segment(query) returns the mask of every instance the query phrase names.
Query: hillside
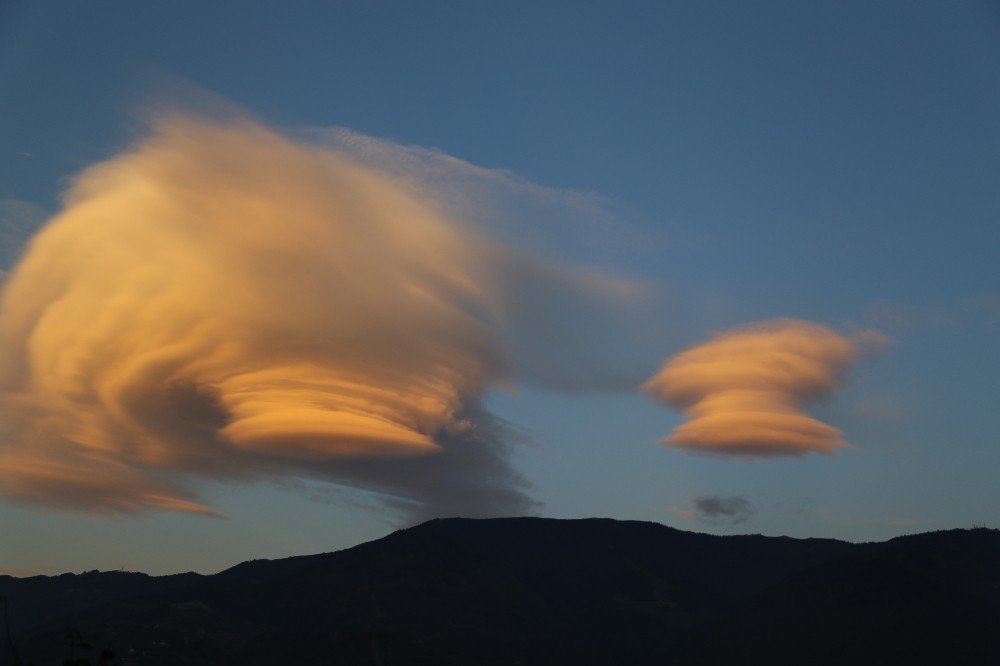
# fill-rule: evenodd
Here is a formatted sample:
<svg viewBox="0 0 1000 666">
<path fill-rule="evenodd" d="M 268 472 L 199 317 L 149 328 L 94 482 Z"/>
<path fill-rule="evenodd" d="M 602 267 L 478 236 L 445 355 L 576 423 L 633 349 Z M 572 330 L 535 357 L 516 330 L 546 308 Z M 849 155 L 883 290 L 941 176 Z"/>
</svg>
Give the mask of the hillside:
<svg viewBox="0 0 1000 666">
<path fill-rule="evenodd" d="M 9 597 L 15 645 L 38 666 L 57 662 L 65 653 L 65 626 L 75 626 L 92 644 L 113 647 L 133 665 L 234 664 L 561 664 L 1000 663 L 1000 531 L 958 530 L 904 537 L 877 544 L 853 544 L 832 540 L 742 536 L 720 537 L 680 531 L 651 522 L 518 518 L 486 520 L 435 520 L 344 551 L 282 560 L 247 562 L 210 577 L 193 574 L 155 578 L 140 574 L 100 573 L 19 579 L 0 577 L 0 593 Z"/>
</svg>

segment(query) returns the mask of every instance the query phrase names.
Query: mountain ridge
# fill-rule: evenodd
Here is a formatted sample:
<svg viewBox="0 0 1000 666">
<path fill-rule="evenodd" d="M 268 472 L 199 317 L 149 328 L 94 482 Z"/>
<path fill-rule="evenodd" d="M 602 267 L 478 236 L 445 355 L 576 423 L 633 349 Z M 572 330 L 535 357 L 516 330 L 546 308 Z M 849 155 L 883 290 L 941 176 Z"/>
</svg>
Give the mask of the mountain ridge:
<svg viewBox="0 0 1000 666">
<path fill-rule="evenodd" d="M 831 539 L 699 534 L 644 521 L 533 518 L 447 519 L 429 521 L 354 547 L 328 553 L 244 562 L 212 575 L 190 574 L 140 578 L 141 574 L 81 574 L 88 583 L 133 581 L 136 594 L 115 585 L 104 598 L 96 592 L 60 615 L 50 610 L 67 597 L 52 596 L 48 610 L 29 621 L 16 621 L 15 643 L 39 665 L 59 662 L 60 633 L 71 624 L 93 643 L 117 648 L 133 664 L 207 664 L 330 663 L 331 656 L 349 664 L 521 664 L 676 663 L 795 663 L 809 644 L 830 644 L 826 653 L 808 655 L 813 663 L 888 663 L 902 657 L 916 663 L 939 652 L 924 643 L 964 641 L 945 656 L 950 663 L 979 663 L 974 655 L 1000 656 L 1000 640 L 973 628 L 1000 623 L 1000 533 L 996 530 L 947 530 L 859 544 Z M 0 594 L 10 597 L 12 618 L 27 593 L 41 607 L 43 584 L 80 582 L 66 575 L 25 579 L 0 578 Z"/>
</svg>

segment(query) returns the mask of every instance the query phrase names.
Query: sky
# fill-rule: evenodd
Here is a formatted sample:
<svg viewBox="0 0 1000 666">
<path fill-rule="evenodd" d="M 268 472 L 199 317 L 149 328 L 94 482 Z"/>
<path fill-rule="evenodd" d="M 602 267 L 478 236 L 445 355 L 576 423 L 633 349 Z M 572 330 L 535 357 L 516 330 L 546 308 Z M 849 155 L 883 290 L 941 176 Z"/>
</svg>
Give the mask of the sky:
<svg viewBox="0 0 1000 666">
<path fill-rule="evenodd" d="M 693 531 L 880 540 L 906 533 L 1000 522 L 1000 270 L 1000 11 L 989 2 L 780 2 L 285 3 L 15 2 L 0 6 L 0 262 L 5 273 L 0 328 L 0 571 L 20 575 L 101 569 L 215 572 L 243 560 L 338 550 L 434 516 L 538 515 L 649 520 Z"/>
</svg>

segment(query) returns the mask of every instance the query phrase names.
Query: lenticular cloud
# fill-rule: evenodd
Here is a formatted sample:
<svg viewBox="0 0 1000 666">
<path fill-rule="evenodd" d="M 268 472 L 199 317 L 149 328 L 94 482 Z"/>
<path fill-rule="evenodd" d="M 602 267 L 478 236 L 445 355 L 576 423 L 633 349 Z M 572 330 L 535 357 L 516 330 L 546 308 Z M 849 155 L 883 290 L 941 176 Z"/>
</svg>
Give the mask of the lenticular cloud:
<svg viewBox="0 0 1000 666">
<path fill-rule="evenodd" d="M 667 360 L 662 369 L 643 385 L 643 390 L 666 404 L 682 409 L 688 419 L 662 443 L 695 451 L 736 456 L 799 456 L 811 453 L 831 454 L 846 444 L 839 430 L 810 416 L 801 410 L 802 404 L 826 397 L 841 386 L 851 368 L 866 354 L 887 342 L 882 334 L 872 331 L 846 336 L 818 324 L 799 320 L 781 319 L 725 331 Z"/>
<path fill-rule="evenodd" d="M 524 480 L 510 468 L 503 425 L 479 406 L 485 390 L 508 375 L 507 352 L 498 332 L 515 309 L 516 296 L 504 291 L 513 271 L 543 291 L 581 283 L 572 270 L 547 266 L 464 225 L 428 189 L 409 179 L 364 164 L 342 151 L 293 142 L 247 120 L 220 125 L 176 117 L 158 123 L 151 137 L 124 153 L 81 173 L 66 196 L 64 209 L 35 236 L 5 286 L 0 319 L 0 494 L 10 499 L 104 512 L 157 508 L 212 513 L 193 496 L 189 480 L 199 477 L 259 478 L 286 475 L 318 477 L 379 492 L 412 514 L 523 512 L 532 506 Z"/>
</svg>

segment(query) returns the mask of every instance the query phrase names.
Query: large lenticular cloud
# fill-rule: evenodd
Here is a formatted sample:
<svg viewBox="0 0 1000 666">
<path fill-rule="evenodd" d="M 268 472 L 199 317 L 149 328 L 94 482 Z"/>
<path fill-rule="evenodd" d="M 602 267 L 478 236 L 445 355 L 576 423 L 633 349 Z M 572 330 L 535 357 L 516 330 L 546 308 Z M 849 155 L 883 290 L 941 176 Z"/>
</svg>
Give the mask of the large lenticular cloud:
<svg viewBox="0 0 1000 666">
<path fill-rule="evenodd" d="M 886 338 L 874 330 L 846 336 L 818 324 L 799 320 L 783 319 L 728 330 L 670 358 L 659 372 L 644 384 L 643 390 L 669 405 L 683 410 L 688 419 L 662 442 L 691 450 L 717 454 L 743 456 L 799 456 L 811 453 L 829 454 L 846 445 L 839 430 L 808 415 L 800 409 L 804 403 L 826 397 L 841 386 L 849 371 L 862 356 L 885 343 Z"/>
<path fill-rule="evenodd" d="M 505 285 L 529 280 L 537 290 L 584 290 L 585 278 L 496 244 L 462 223 L 419 183 L 362 163 L 343 151 L 295 143 L 248 121 L 216 125 L 177 117 L 158 123 L 152 136 L 129 152 L 83 171 L 67 195 L 64 209 L 35 237 L 5 286 L 0 314 L 0 496 L 98 512 L 157 508 L 210 513 L 191 493 L 189 480 L 198 477 L 260 478 L 286 475 L 316 477 L 384 493 L 387 501 L 412 516 L 523 512 L 532 506 L 524 480 L 509 466 L 506 427 L 479 406 L 483 392 L 507 375 L 507 354 L 499 335 L 518 303 Z"/>
</svg>

